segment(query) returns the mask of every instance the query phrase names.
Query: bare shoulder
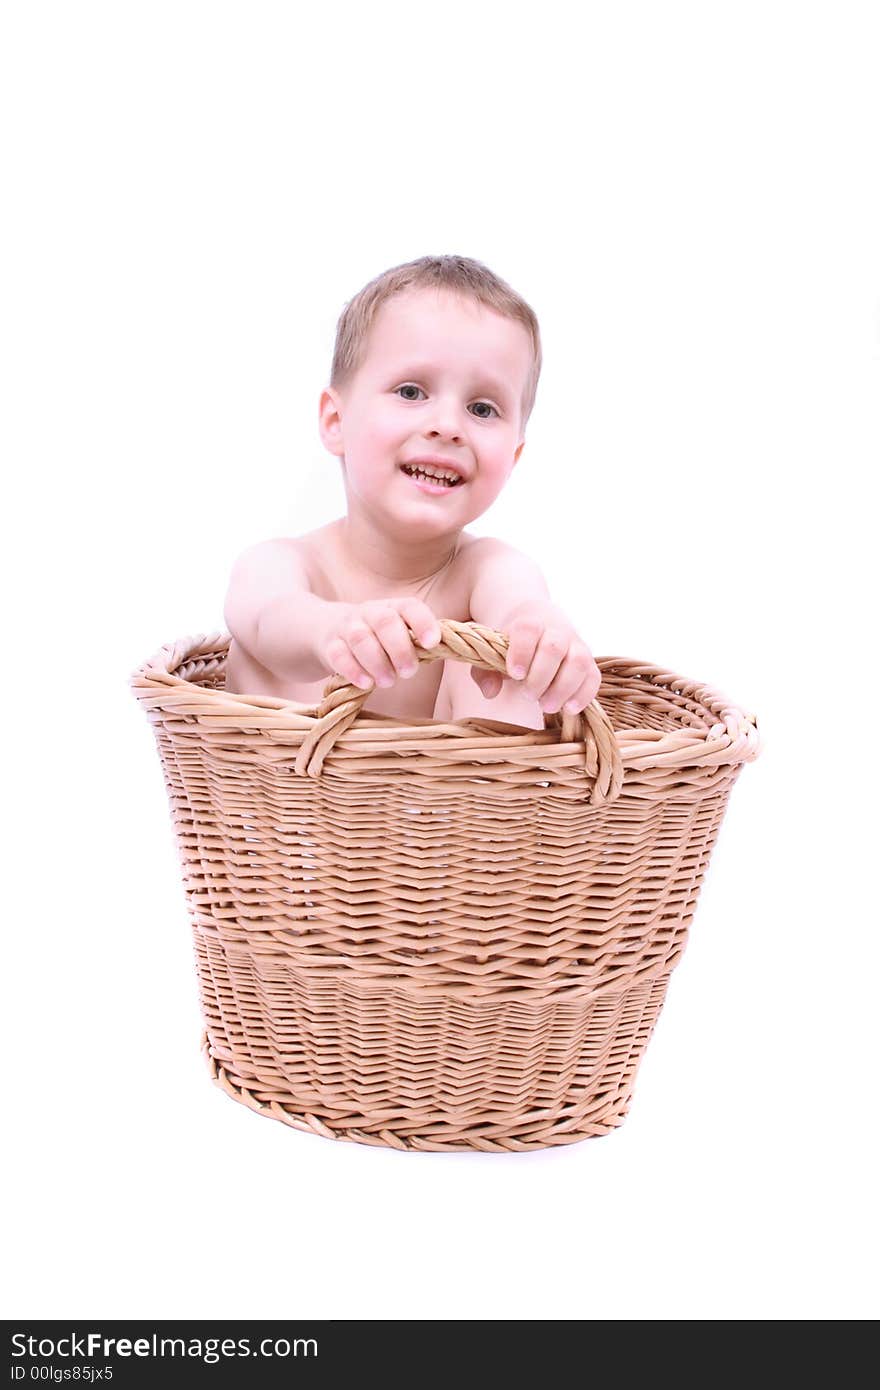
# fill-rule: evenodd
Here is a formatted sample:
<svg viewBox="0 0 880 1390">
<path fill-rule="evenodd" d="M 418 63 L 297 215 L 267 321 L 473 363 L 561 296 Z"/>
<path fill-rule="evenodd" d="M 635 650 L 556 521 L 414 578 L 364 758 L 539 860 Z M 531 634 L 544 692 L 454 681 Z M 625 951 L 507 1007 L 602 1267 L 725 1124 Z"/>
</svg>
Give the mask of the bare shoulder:
<svg viewBox="0 0 880 1390">
<path fill-rule="evenodd" d="M 274 537 L 248 545 L 236 558 L 232 568 L 232 578 L 248 584 L 277 583 L 284 586 L 294 579 L 300 587 L 309 581 L 308 553 L 299 537 Z"/>
<path fill-rule="evenodd" d="M 509 586 L 515 590 L 523 581 L 530 587 L 537 585 L 543 590 L 543 579 L 539 565 L 530 555 L 508 542 L 495 537 L 478 537 L 467 552 L 469 581 L 471 595 L 478 589 Z"/>
<path fill-rule="evenodd" d="M 294 538 L 276 537 L 248 545 L 236 558 L 231 569 L 224 605 L 224 619 L 232 635 L 246 646 L 252 637 L 258 613 L 263 605 L 277 595 L 311 588 L 311 574 L 304 554 Z"/>
<path fill-rule="evenodd" d="M 476 566 L 484 564 L 489 560 L 498 557 L 511 557 L 525 554 L 508 542 L 495 537 L 481 536 L 483 537 L 470 537 L 470 545 L 465 553 L 472 564 Z"/>
<path fill-rule="evenodd" d="M 460 553 L 461 562 L 471 588 L 488 562 L 505 555 L 516 553 L 513 547 L 503 541 L 493 537 L 481 536 L 472 536 L 467 533 L 462 533 L 462 549 Z"/>
</svg>

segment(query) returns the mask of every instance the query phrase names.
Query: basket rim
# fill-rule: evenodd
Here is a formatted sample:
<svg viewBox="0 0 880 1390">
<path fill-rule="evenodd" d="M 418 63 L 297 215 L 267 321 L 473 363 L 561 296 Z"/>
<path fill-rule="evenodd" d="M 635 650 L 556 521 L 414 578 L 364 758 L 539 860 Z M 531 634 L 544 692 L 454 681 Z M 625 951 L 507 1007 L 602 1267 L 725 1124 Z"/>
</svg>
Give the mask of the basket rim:
<svg viewBox="0 0 880 1390">
<path fill-rule="evenodd" d="M 265 695 L 235 693 L 196 684 L 194 679 L 223 663 L 232 638 L 231 632 L 221 629 L 206 633 L 186 635 L 163 645 L 133 670 L 129 678 L 129 688 L 145 707 L 201 723 L 221 722 L 228 727 L 309 733 L 319 721 L 317 706 Z M 668 731 L 645 727 L 612 730 L 623 765 L 635 768 L 736 764 L 754 760 L 762 749 L 756 714 L 740 707 L 717 689 L 652 663 L 622 656 L 596 656 L 596 663 L 603 674 L 639 683 L 700 706 L 705 716 L 715 720 L 706 728 L 684 726 Z M 425 738 L 467 739 L 470 747 L 476 742 L 501 748 L 515 745 L 559 743 L 559 726 L 537 730 L 480 717 L 454 722 L 410 718 L 406 720 L 362 710 L 356 725 L 340 736 L 349 746 L 376 737 L 379 729 L 384 742 L 396 735 L 401 747 L 410 740 L 423 743 Z M 175 674 L 183 665 L 189 668 L 185 677 Z"/>
</svg>

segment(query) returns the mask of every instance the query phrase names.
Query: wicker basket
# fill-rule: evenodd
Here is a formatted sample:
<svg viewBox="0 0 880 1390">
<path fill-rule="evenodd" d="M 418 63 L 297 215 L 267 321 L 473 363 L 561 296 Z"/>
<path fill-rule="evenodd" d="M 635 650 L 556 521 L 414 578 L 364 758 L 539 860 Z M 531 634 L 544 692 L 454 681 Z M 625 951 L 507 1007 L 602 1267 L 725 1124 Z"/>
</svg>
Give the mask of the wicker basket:
<svg viewBox="0 0 880 1390">
<path fill-rule="evenodd" d="M 709 688 L 642 662 L 602 657 L 600 698 L 583 715 L 547 714 L 541 731 L 485 719 L 400 721 L 361 709 L 369 693 L 333 676 L 318 707 L 223 691 L 229 634 L 217 633 L 168 645 L 133 674 L 130 683 L 154 727 L 170 802 L 193 932 L 210 1075 L 235 1099 L 303 1131 L 401 1149 L 519 1151 L 574 1142 L 618 1127 L 628 1110 L 636 1072 L 684 946 L 700 888 L 733 782 L 759 749 L 756 720 Z M 420 660 L 456 659 L 505 672 L 507 636 L 477 624 L 443 620 L 441 645 L 419 653 Z"/>
</svg>

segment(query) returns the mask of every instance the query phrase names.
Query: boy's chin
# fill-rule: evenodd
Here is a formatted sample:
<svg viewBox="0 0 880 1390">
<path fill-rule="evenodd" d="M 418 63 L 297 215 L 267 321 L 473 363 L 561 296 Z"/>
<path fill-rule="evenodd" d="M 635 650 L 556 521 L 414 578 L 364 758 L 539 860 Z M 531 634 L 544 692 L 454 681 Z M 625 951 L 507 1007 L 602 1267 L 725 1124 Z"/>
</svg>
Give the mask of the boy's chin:
<svg viewBox="0 0 880 1390">
<path fill-rule="evenodd" d="M 427 509 L 400 507 L 387 507 L 385 512 L 390 526 L 394 528 L 402 542 L 415 538 L 445 535 L 452 531 L 462 530 L 468 519 L 456 513 L 439 511 L 433 514 Z"/>
</svg>

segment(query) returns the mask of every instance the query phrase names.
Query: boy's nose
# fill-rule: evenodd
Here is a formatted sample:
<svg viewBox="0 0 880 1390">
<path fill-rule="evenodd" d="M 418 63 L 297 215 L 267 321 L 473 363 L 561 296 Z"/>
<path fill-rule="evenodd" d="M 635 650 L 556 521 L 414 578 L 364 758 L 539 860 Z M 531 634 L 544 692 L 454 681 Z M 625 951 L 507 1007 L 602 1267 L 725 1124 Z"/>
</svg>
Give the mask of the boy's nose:
<svg viewBox="0 0 880 1390">
<path fill-rule="evenodd" d="M 435 438 L 439 436 L 456 442 L 461 439 L 462 426 L 461 421 L 457 419 L 453 409 L 445 411 L 438 411 L 432 422 L 431 427 L 426 431 L 428 438 Z"/>
<path fill-rule="evenodd" d="M 442 398 L 438 398 L 433 402 L 434 408 L 429 420 L 428 438 L 440 435 L 451 440 L 460 440 L 465 421 L 461 420 L 459 404 Z"/>
</svg>

